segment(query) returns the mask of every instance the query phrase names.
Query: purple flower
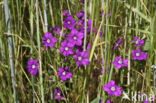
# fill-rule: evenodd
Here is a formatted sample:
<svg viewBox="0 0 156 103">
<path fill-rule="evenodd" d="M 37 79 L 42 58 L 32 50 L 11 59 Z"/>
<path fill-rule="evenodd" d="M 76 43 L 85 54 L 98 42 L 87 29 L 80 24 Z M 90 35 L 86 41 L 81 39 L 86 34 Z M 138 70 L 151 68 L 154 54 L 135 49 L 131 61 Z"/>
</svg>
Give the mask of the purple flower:
<svg viewBox="0 0 156 103">
<path fill-rule="evenodd" d="M 86 19 L 84 17 L 84 11 L 80 11 L 76 14 L 78 18 L 78 19 L 82 20 Z"/>
<path fill-rule="evenodd" d="M 77 48 L 76 53 L 77 54 L 72 57 L 76 60 L 76 62 L 77 66 L 86 65 L 88 65 L 89 61 L 88 56 L 88 51 L 84 51 L 80 52 Z"/>
<path fill-rule="evenodd" d="M 113 44 L 113 48 L 112 49 L 114 50 L 121 44 L 122 40 L 122 38 L 120 36 L 119 40 L 114 43 Z"/>
<path fill-rule="evenodd" d="M 59 75 L 62 81 L 66 81 L 64 80 L 69 79 L 72 77 L 72 73 L 70 73 L 68 69 L 70 68 L 66 67 L 64 70 L 61 66 L 60 68 L 59 66 L 57 75 Z"/>
<path fill-rule="evenodd" d="M 125 59 L 125 60 L 120 57 L 116 56 L 118 57 L 115 57 L 115 61 L 112 62 L 117 70 L 118 69 L 119 69 L 123 66 L 127 67 L 128 65 L 128 59 Z"/>
<path fill-rule="evenodd" d="M 82 4 L 84 4 L 84 0 L 82 0 L 78 1 Z"/>
<path fill-rule="evenodd" d="M 136 37 L 135 35 L 134 40 L 131 41 L 131 43 L 135 43 L 136 47 L 142 46 L 144 44 L 144 40 L 139 40 L 137 36 Z"/>
<path fill-rule="evenodd" d="M 121 94 L 121 87 L 119 87 L 115 85 L 115 81 L 112 80 L 110 81 L 106 84 L 103 86 L 104 91 L 106 91 L 110 97 L 114 95 L 116 96 L 120 96 Z"/>
<path fill-rule="evenodd" d="M 80 28 L 79 29 L 80 32 L 82 28 L 82 24 L 84 27 L 84 21 L 79 19 L 77 23 L 76 22 L 76 27 Z"/>
<path fill-rule="evenodd" d="M 59 26 L 58 28 L 55 24 L 54 26 L 50 28 L 50 31 L 54 31 L 57 35 L 60 35 L 60 31 Z"/>
<path fill-rule="evenodd" d="M 149 93 L 149 97 L 148 95 L 144 101 L 144 103 L 154 103 L 154 96 L 150 94 Z"/>
<path fill-rule="evenodd" d="M 101 38 L 102 34 L 102 30 L 100 30 L 99 35 Z"/>
<path fill-rule="evenodd" d="M 110 100 L 106 100 L 106 103 L 111 103 Z"/>
<path fill-rule="evenodd" d="M 84 36 L 84 34 L 80 32 L 79 33 L 76 29 L 72 29 L 71 34 L 68 34 L 67 36 L 67 40 L 71 43 L 75 45 L 80 46 L 82 45 L 82 40 Z"/>
<path fill-rule="evenodd" d="M 91 28 L 91 20 L 88 20 L 87 23 L 87 34 L 90 34 Z M 79 29 L 80 32 L 84 33 L 85 29 L 85 24 L 84 21 Z M 92 31 L 95 32 L 95 28 L 93 28 Z"/>
<path fill-rule="evenodd" d="M 63 16 L 69 16 L 69 10 L 63 10 Z"/>
<path fill-rule="evenodd" d="M 132 59 L 135 60 L 142 60 L 147 59 L 147 54 L 143 52 L 138 48 L 135 52 L 134 48 L 132 51 Z"/>
<path fill-rule="evenodd" d="M 71 29 L 69 30 L 73 29 L 73 25 L 74 26 L 76 21 L 71 17 L 73 16 L 68 16 L 68 17 L 64 19 L 63 27 L 66 28 Z"/>
<path fill-rule="evenodd" d="M 28 72 L 30 72 L 31 75 L 36 75 L 38 71 L 39 67 L 38 64 L 38 60 L 29 59 L 27 63 L 27 67 L 26 68 Z"/>
<path fill-rule="evenodd" d="M 54 92 L 54 97 L 56 100 L 60 100 L 64 98 L 61 94 L 62 94 L 61 90 L 58 88 L 56 88 Z"/>
<path fill-rule="evenodd" d="M 44 47 L 54 47 L 54 43 L 58 40 L 57 39 L 53 37 L 51 33 L 47 32 L 43 35 L 42 40 L 42 42 Z"/>
<path fill-rule="evenodd" d="M 72 49 L 74 45 L 72 44 L 74 43 L 71 43 L 66 40 L 64 40 L 61 44 L 60 52 L 65 56 L 68 56 L 69 54 L 73 54 L 73 53 Z"/>
</svg>

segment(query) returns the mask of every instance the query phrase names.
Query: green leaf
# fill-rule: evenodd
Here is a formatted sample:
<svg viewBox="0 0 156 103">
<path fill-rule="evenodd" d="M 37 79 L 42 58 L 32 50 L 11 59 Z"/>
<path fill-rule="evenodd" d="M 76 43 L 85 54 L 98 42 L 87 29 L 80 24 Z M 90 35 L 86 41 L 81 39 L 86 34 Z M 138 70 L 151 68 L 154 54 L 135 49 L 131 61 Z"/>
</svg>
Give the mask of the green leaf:
<svg viewBox="0 0 156 103">
<path fill-rule="evenodd" d="M 150 39 L 148 37 L 146 41 L 145 40 L 144 51 L 148 51 L 150 47 Z"/>
<path fill-rule="evenodd" d="M 93 103 L 99 103 L 100 99 L 98 96 L 97 98 L 96 98 L 92 101 L 90 102 Z"/>
</svg>

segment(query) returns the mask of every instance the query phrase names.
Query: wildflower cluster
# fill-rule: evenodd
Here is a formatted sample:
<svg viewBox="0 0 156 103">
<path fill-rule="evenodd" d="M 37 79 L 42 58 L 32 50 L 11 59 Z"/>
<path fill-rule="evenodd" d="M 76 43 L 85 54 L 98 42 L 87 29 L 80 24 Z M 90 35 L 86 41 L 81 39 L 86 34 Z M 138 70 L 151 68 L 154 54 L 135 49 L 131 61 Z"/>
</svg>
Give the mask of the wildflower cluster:
<svg viewBox="0 0 156 103">
<path fill-rule="evenodd" d="M 121 87 L 119 87 L 115 85 L 115 81 L 112 80 L 110 81 L 106 84 L 103 86 L 104 91 L 106 91 L 108 93 L 109 97 L 114 96 L 112 95 L 119 96 L 121 95 Z M 120 69 L 122 66 L 127 67 L 128 65 L 128 59 L 122 59 L 121 57 L 117 56 L 116 56 L 114 61 L 112 62 L 113 64 L 116 69 Z M 136 52 L 133 48 L 132 53 L 132 59 L 135 60 L 142 60 L 147 59 L 147 57 L 146 53 L 142 52 L 139 48 L 137 48 Z M 142 46 L 144 44 L 144 40 L 139 40 L 138 37 L 135 37 L 133 41 L 130 42 L 133 43 L 134 43 L 136 47 L 138 47 Z M 121 44 L 122 40 L 121 36 L 118 41 L 117 41 L 113 44 L 113 48 L 112 48 L 113 50 L 117 49 L 117 47 Z M 102 70 L 103 72 L 103 67 Z"/>
<path fill-rule="evenodd" d="M 68 10 L 63 10 L 63 27 L 61 31 L 60 28 L 55 25 L 49 29 L 50 31 L 51 32 L 46 32 L 42 37 L 42 43 L 43 47 L 48 48 L 50 48 L 55 47 L 55 43 L 57 43 L 57 39 L 56 39 L 59 35 L 59 39 L 61 37 L 60 41 L 61 41 L 59 50 L 62 55 L 63 60 L 65 58 L 72 57 L 74 61 L 75 59 L 75 64 L 79 67 L 88 65 L 89 63 L 88 54 L 89 44 L 89 42 L 86 51 L 82 50 L 83 41 L 84 37 L 84 28 L 85 24 L 84 19 L 84 12 L 82 11 L 77 12 L 76 16 L 77 18 L 78 19 L 74 19 L 72 14 L 70 14 Z M 121 87 L 119 87 L 116 85 L 114 80 L 110 80 L 108 83 L 103 85 L 103 89 L 108 93 L 109 97 L 116 96 L 121 96 Z M 72 75 L 74 75 L 70 72 L 69 67 L 64 67 L 66 68 L 60 67 L 58 67 L 58 71 L 57 74 L 62 82 L 64 82 L 68 79 L 72 78 Z M 28 63 L 26 68 L 31 75 L 36 75 L 39 69 L 38 62 L 37 60 L 30 59 L 29 58 Z M 128 65 L 128 59 L 123 59 L 119 56 L 116 56 L 114 60 L 112 63 L 116 69 L 119 69 L 123 67 L 127 67 Z M 132 59 L 135 60 L 143 60 L 147 58 L 147 57 L 146 53 L 142 52 L 139 48 L 137 48 L 137 50 L 132 49 Z M 57 100 L 61 100 L 65 97 L 62 96 L 62 92 L 59 87 L 57 87 L 54 92 L 54 98 Z M 138 37 L 135 37 L 133 41 L 130 42 L 133 43 L 134 43 L 136 47 L 138 47 L 142 46 L 144 44 L 144 40 L 139 40 Z M 113 50 L 117 49 L 120 45 L 123 40 L 121 37 L 113 44 Z M 91 31 L 91 21 L 93 20 L 88 20 L 87 23 L 87 34 L 89 35 Z M 93 27 L 92 32 L 95 32 L 95 28 Z M 102 31 L 100 31 L 100 36 L 99 34 L 100 38 L 102 34 Z M 110 103 L 110 100 L 107 100 L 106 103 Z M 102 76 L 103 69 L 102 67 L 101 74 Z M 104 65 L 103 63 L 102 61 L 102 65 Z"/>
</svg>

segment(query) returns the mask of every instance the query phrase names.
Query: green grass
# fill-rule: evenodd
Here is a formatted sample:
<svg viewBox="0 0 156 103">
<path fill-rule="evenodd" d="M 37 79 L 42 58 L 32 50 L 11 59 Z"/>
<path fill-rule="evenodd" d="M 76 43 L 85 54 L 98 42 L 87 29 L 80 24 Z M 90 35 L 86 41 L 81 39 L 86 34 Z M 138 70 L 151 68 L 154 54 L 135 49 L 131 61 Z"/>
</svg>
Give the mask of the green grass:
<svg viewBox="0 0 156 103">
<path fill-rule="evenodd" d="M 127 103 L 127 100 L 121 101 L 122 96 L 118 97 L 108 97 L 107 93 L 103 89 L 103 85 L 107 83 L 111 80 L 115 80 L 117 85 L 122 87 L 122 91 L 128 91 L 130 96 L 132 91 L 139 91 L 143 93 L 156 93 L 153 80 L 154 76 L 154 72 L 150 67 L 155 64 L 156 58 L 156 37 L 156 8 L 153 0 L 126 0 L 129 2 L 123 2 L 123 0 L 84 0 L 85 4 L 80 4 L 78 0 L 8 0 L 9 16 L 11 23 L 10 33 L 5 21 L 6 17 L 4 11 L 4 1 L 0 0 L 0 5 L 0 79 L 0 103 L 9 103 L 18 102 L 23 103 L 26 101 L 36 103 L 63 103 L 60 101 L 55 101 L 53 93 L 56 87 L 60 87 L 65 98 L 64 101 L 67 103 L 91 103 L 92 100 L 97 101 L 101 99 L 105 100 L 108 99 L 112 101 L 112 103 Z M 64 37 L 60 37 L 55 34 L 53 34 L 58 40 L 54 48 L 49 48 L 47 52 L 42 45 L 42 37 L 49 28 L 55 25 L 62 29 L 63 27 L 63 21 L 62 10 L 69 9 L 70 13 L 72 13 L 74 18 L 76 18 L 76 13 L 81 10 L 85 11 L 85 37 L 83 41 L 83 50 L 86 50 L 86 46 L 89 42 L 90 46 L 88 59 L 89 58 L 90 62 L 87 66 L 77 67 L 71 56 L 65 58 L 59 53 L 60 44 L 64 39 Z M 135 46 L 129 42 L 134 39 L 134 35 L 145 40 L 145 45 L 139 48 L 148 54 L 148 58 L 143 61 L 133 61 L 132 59 L 131 50 L 135 48 Z M 31 76 L 26 70 L 27 60 L 31 58 L 38 59 L 40 67 L 39 73 L 35 76 Z M 61 82 L 57 75 L 58 67 L 65 67 L 68 66 L 73 74 L 72 78 L 65 83 Z M 124 67 L 118 70 L 114 68 L 112 62 L 115 56 L 119 56 L 125 59 L 128 58 L 128 67 Z M 119 37 L 123 37 L 123 41 L 118 49 L 112 51 L 113 44 Z M 87 20 L 92 19 L 91 27 L 91 31 L 90 35 L 87 35 Z M 8 38 L 11 38 L 12 46 L 12 58 L 9 58 L 10 51 L 8 48 Z M 102 67 L 106 68 L 101 76 L 99 75 Z M 105 18 L 98 15 L 108 13 Z M 101 29 L 103 31 L 101 37 L 98 36 Z M 96 32 L 92 32 L 93 26 L 96 30 Z M 61 33 L 67 33 L 65 28 Z M 12 59 L 13 66 L 10 65 L 10 60 Z M 93 75 L 96 69 L 97 76 Z M 12 71 L 15 77 L 10 76 Z M 63 59 L 69 62 L 64 63 Z M 104 65 L 100 64 L 103 60 Z M 109 15 L 110 11 L 112 15 Z M 54 79 L 52 81 L 48 79 Z M 15 85 L 12 83 L 15 82 Z"/>
</svg>

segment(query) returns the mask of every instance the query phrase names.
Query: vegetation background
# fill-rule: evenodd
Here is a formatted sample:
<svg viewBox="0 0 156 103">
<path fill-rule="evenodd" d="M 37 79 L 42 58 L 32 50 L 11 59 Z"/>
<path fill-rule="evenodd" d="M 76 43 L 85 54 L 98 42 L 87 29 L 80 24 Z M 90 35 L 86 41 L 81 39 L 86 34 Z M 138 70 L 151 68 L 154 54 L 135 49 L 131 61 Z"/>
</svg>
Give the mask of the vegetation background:
<svg viewBox="0 0 156 103">
<path fill-rule="evenodd" d="M 9 0 L 0 0 L 0 103 L 36 103 L 34 102 L 56 103 L 97 103 L 101 98 L 104 102 L 107 98 L 113 103 L 126 103 L 129 101 L 125 100 L 121 101 L 122 96 L 109 98 L 107 94 L 103 89 L 103 85 L 107 83 L 111 79 L 115 80 L 117 85 L 121 87 L 123 91 L 129 91 L 129 96 L 131 91 L 139 91 L 143 93 L 156 93 L 154 82 L 154 78 L 156 78 L 156 73 L 154 76 L 154 69 L 150 69 L 152 65 L 156 65 L 156 2 L 153 0 L 84 0 L 84 3 L 79 2 L 83 0 Z M 56 43 L 56 46 L 46 51 L 42 44 L 42 37 L 52 26 L 57 25 L 62 31 L 63 18 L 62 11 L 67 9 L 75 16 L 78 11 L 83 10 L 87 14 L 86 18 L 92 20 L 92 25 L 96 30 L 96 32 L 92 32 L 87 38 L 85 42 L 89 43 L 91 46 L 89 50 L 89 57 L 90 63 L 85 67 L 77 67 L 71 58 L 67 59 L 68 62 L 64 63 L 64 57 L 59 53 L 60 41 Z M 145 61 L 133 61 L 131 55 L 131 50 L 135 47 L 131 42 L 134 38 L 134 36 L 137 36 L 141 39 L 145 39 L 145 45 L 141 49 L 147 53 L 148 57 Z M 67 65 L 72 69 L 73 77 L 65 83 L 60 82 L 59 78 L 56 74 L 58 67 Z M 31 58 L 39 59 L 41 68 L 36 76 L 31 76 L 26 70 L 27 60 Z M 129 66 L 116 70 L 113 65 L 112 62 L 115 56 L 120 56 L 128 59 Z M 53 97 L 53 92 L 56 87 L 60 87 L 65 98 L 63 101 L 56 101 Z M 117 50 L 112 50 L 113 43 L 121 37 L 123 38 L 123 42 Z M 105 68 L 104 73 L 100 76 L 101 68 Z M 97 36 L 100 30 L 102 30 L 102 37 Z M 8 12 L 5 8 L 8 2 Z M 100 16 L 100 14 L 104 14 L 106 16 Z M 104 65 L 100 64 L 103 60 Z"/>
</svg>

